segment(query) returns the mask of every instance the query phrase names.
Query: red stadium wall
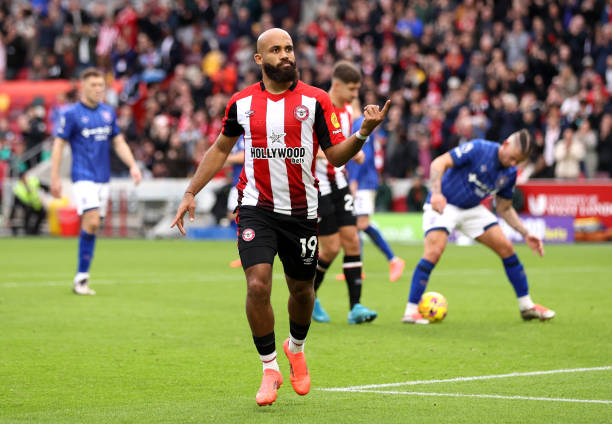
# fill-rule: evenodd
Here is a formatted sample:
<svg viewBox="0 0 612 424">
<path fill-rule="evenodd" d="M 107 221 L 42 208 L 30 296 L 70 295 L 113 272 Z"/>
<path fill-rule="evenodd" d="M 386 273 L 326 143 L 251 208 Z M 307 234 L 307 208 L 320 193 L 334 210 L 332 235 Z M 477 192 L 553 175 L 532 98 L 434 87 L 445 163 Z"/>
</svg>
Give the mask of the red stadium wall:
<svg viewBox="0 0 612 424">
<path fill-rule="evenodd" d="M 549 180 L 540 182 L 530 182 L 518 187 L 524 195 L 524 212 L 534 216 L 569 216 L 575 218 L 574 224 L 576 231 L 576 240 L 582 240 L 603 241 L 612 239 L 612 181 L 580 181 L 574 182 Z"/>
<path fill-rule="evenodd" d="M 596 217 L 607 227 L 612 227 L 612 183 L 608 181 L 604 182 L 565 182 L 547 181 L 545 182 L 532 182 L 518 186 L 525 198 L 525 212 L 535 216 L 549 215 L 564 216 L 572 216 L 577 218 Z"/>
<path fill-rule="evenodd" d="M 0 113 L 5 112 L 9 109 L 21 109 L 32 103 L 33 99 L 39 97 L 43 98 L 47 106 L 52 104 L 56 101 L 58 93 L 66 93 L 73 87 L 73 83 L 69 80 L 57 79 L 59 80 L 28 81 L 24 80 L 6 81 L 0 82 Z M 112 87 L 117 91 L 119 83 L 115 82 Z M 5 102 L 8 98 L 8 103 Z"/>
<path fill-rule="evenodd" d="M 47 105 L 53 103 L 56 99 L 58 93 L 67 92 L 71 89 L 71 84 L 69 80 L 26 81 L 22 80 L 10 81 L 0 83 L 0 96 L 7 95 L 10 101 L 8 107 L 12 109 L 16 108 L 19 109 L 31 104 L 33 99 L 37 97 L 42 97 Z"/>
</svg>

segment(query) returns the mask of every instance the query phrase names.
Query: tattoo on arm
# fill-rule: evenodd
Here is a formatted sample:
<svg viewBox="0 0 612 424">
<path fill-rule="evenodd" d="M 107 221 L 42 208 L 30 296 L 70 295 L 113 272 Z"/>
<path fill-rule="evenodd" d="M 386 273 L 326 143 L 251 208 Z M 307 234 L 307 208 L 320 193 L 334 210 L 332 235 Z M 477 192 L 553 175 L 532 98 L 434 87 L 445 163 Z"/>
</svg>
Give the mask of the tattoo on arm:
<svg viewBox="0 0 612 424">
<path fill-rule="evenodd" d="M 513 207 L 509 207 L 499 212 L 501 216 L 506 222 L 510 226 L 524 237 L 528 234 L 528 232 Z"/>
<path fill-rule="evenodd" d="M 431 168 L 430 173 L 430 185 L 431 191 L 434 195 L 435 194 L 441 193 L 441 182 L 442 174 L 443 174 L 440 170 Z"/>
</svg>

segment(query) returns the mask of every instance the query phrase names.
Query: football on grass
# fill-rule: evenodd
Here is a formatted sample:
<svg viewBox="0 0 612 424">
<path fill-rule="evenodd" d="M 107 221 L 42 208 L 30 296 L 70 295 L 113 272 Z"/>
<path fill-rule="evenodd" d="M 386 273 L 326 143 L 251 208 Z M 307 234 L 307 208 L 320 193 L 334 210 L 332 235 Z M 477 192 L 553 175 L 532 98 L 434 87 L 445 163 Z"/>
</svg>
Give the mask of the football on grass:
<svg viewBox="0 0 612 424">
<path fill-rule="evenodd" d="M 418 310 L 421 315 L 432 323 L 442 321 L 446 317 L 448 310 L 448 303 L 446 299 L 442 294 L 435 292 L 428 292 L 423 294 L 418 306 Z"/>
</svg>

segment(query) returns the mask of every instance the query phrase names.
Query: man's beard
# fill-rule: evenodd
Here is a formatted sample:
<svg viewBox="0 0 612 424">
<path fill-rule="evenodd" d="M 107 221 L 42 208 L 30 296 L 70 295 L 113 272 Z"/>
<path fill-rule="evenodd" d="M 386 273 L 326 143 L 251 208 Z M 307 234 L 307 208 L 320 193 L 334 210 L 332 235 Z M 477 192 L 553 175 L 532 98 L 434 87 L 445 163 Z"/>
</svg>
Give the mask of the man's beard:
<svg viewBox="0 0 612 424">
<path fill-rule="evenodd" d="M 294 62 L 285 61 L 276 66 L 264 62 L 263 67 L 263 71 L 266 75 L 269 78 L 273 81 L 280 83 L 293 82 L 297 80 L 298 76 L 296 65 Z M 286 70 L 283 65 L 288 63 L 292 66 Z"/>
</svg>

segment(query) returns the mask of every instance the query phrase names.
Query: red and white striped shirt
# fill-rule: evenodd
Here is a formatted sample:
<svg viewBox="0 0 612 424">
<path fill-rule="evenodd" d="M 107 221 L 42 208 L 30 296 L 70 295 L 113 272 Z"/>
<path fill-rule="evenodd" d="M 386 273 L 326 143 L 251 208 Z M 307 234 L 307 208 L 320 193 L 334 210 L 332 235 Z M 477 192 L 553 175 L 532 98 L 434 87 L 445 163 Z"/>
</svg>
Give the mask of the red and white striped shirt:
<svg viewBox="0 0 612 424">
<path fill-rule="evenodd" d="M 327 159 L 319 158 L 316 165 L 316 176 L 319 181 L 319 189 L 322 195 L 328 195 L 334 190 L 345 188 L 348 184 L 344 164 L 340 167 L 334 167 Z M 351 135 L 353 110 L 350 104 L 346 103 L 342 108 L 334 107 L 334 111 L 339 118 L 342 132 L 342 136 L 340 141 L 347 138 Z"/>
<path fill-rule="evenodd" d="M 227 136 L 233 137 L 244 134 L 245 157 L 243 170 L 237 187 L 239 196 L 238 201 L 240 205 L 260 207 L 280 214 L 316 218 L 318 205 L 318 183 L 315 177 L 316 156 L 319 146 L 324 149 L 342 141 L 341 129 L 328 93 L 298 81 L 282 94 L 273 94 L 267 91 L 262 81 L 235 94 L 230 100 L 226 109 L 222 133 Z"/>
</svg>

